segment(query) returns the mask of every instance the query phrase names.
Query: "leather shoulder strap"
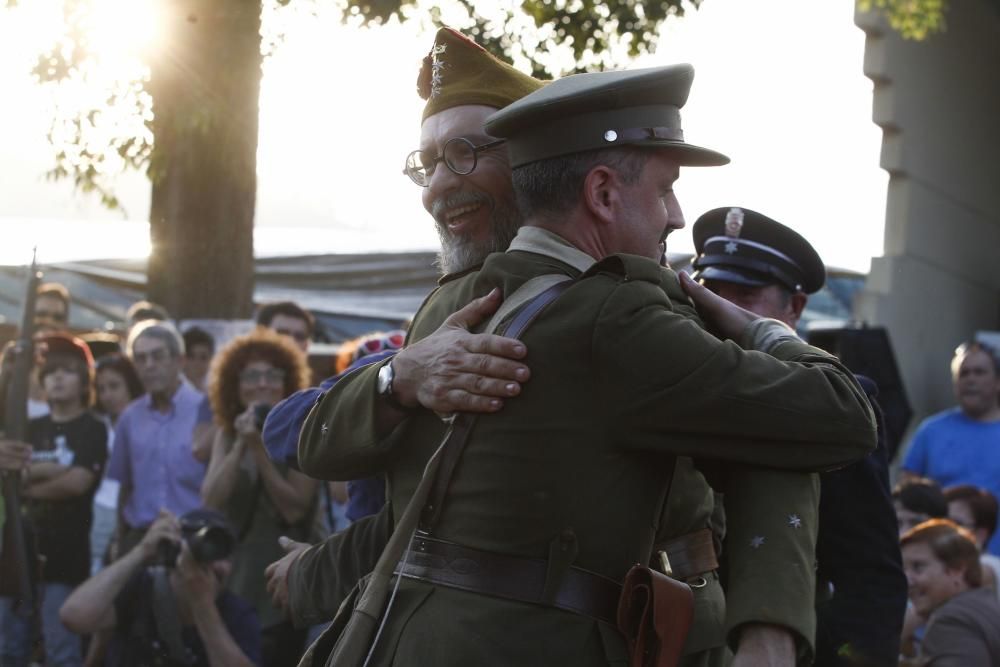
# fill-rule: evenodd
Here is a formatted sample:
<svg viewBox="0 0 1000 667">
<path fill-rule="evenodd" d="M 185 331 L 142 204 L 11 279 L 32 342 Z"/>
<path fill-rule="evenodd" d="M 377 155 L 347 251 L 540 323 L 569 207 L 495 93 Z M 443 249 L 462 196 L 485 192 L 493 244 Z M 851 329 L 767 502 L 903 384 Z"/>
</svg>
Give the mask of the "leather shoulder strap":
<svg viewBox="0 0 1000 667">
<path fill-rule="evenodd" d="M 395 567 L 410 549 L 416 529 L 423 515 L 428 515 L 431 526 L 439 514 L 441 501 L 428 501 L 440 493 L 442 500 L 453 470 L 475 422 L 475 414 L 459 413 L 453 419 L 441 443 L 426 464 L 422 478 L 406 506 L 372 572 L 368 584 L 359 597 L 346 627 L 332 654 L 330 664 L 350 664 L 336 660 L 368 656 L 353 662 L 367 665 L 375 650 L 392 606 L 401 577 L 396 579 L 395 587 L 391 584 Z M 536 316 L 573 282 L 570 278 L 548 287 L 519 310 L 506 328 L 505 334 L 517 338 Z M 445 480 L 440 483 L 441 490 L 431 495 L 432 488 L 439 476 Z M 441 470 L 446 453 L 450 462 L 447 470 Z"/>
<path fill-rule="evenodd" d="M 554 285 L 573 280 L 568 276 L 561 274 L 547 274 L 530 279 L 506 298 L 485 327 L 484 332 L 496 332 L 499 325 L 512 313 L 529 301 L 533 300 Z M 508 334 L 503 334 L 509 337 L 518 337 Z"/>
<path fill-rule="evenodd" d="M 534 319 L 573 282 L 568 276 L 550 274 L 537 277 L 526 282 L 503 302 L 514 301 L 519 305 L 509 310 L 515 314 L 500 330 L 496 329 L 497 324 L 491 320 L 489 329 L 510 338 L 519 338 Z M 475 415 L 471 413 L 461 413 L 456 415 L 452 425 L 452 431 L 455 435 L 453 441 L 442 450 L 440 465 L 434 479 L 427 503 L 421 516 L 420 529 L 426 532 L 431 532 L 439 517 L 456 466 L 475 422 Z M 507 315 L 498 318 L 499 310 L 493 319 L 502 322 Z"/>
</svg>

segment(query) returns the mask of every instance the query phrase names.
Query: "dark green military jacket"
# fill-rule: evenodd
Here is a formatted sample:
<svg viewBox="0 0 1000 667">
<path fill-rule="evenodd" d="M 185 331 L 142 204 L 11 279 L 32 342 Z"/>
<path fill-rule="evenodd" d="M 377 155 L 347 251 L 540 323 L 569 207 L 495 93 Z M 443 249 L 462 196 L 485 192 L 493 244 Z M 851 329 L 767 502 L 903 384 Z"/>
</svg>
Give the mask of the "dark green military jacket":
<svg viewBox="0 0 1000 667">
<path fill-rule="evenodd" d="M 726 538 L 725 554 L 729 578 L 728 595 L 724 597 L 717 574 L 709 573 L 694 588 L 695 609 L 693 625 L 686 641 L 682 667 L 714 667 L 728 664 L 727 634 L 734 648 L 740 627 L 748 623 L 771 623 L 793 630 L 804 663 L 812 653 L 815 618 L 813 603 L 815 580 L 813 569 L 819 492 L 816 476 L 782 471 L 732 466 L 725 484 L 736 530 Z M 304 552 L 289 571 L 288 582 L 291 618 L 298 628 L 329 622 L 358 581 L 372 570 L 392 531 L 391 507 L 387 504 L 376 514 L 361 519 Z M 687 456 L 678 459 L 667 505 L 656 540 L 658 544 L 703 528 L 712 528 L 721 540 L 725 532 L 717 524 L 722 515 L 719 497 Z M 755 546 L 754 537 L 763 536 L 767 543 Z"/>
<path fill-rule="evenodd" d="M 742 350 L 705 333 L 672 272 L 640 257 L 608 257 L 561 296 L 525 335 L 533 375 L 518 401 L 509 402 L 502 413 L 481 417 L 451 487 L 436 535 L 474 547 L 535 558 L 547 558 L 551 541 L 569 529 L 576 537 L 578 552 L 574 565 L 620 579 L 630 565 L 649 558 L 665 495 L 669 456 L 676 454 L 803 470 L 837 467 L 869 451 L 875 444 L 874 424 L 863 392 L 833 357 L 797 341 L 784 341 L 767 355 Z M 606 664 L 624 659 L 623 641 L 614 630 L 582 616 L 460 592 L 406 580 L 391 611 L 375 664 Z M 305 472 L 323 478 L 350 479 L 385 470 L 394 506 L 404 507 L 445 427 L 435 415 L 420 411 L 384 440 L 357 438 L 372 425 L 356 425 L 375 413 L 374 366 L 345 378 L 329 392 L 305 424 L 299 455 Z M 445 285 L 431 296 L 414 322 L 411 340 L 424 338 L 458 307 L 498 286 L 508 295 L 529 278 L 553 272 L 574 273 L 560 262 L 529 252 L 492 255 L 482 270 Z"/>
</svg>

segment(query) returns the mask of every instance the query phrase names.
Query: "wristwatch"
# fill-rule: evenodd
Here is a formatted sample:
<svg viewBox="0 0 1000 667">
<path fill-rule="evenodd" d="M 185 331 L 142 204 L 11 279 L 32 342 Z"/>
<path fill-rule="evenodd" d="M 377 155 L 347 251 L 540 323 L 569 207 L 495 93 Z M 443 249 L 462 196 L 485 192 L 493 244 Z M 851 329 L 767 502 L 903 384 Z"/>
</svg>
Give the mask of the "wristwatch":
<svg viewBox="0 0 1000 667">
<path fill-rule="evenodd" d="M 413 409 L 402 404 L 393 392 L 393 383 L 395 378 L 395 374 L 392 365 L 392 359 L 378 370 L 376 389 L 378 396 L 394 409 L 401 411 L 408 411 Z"/>
</svg>

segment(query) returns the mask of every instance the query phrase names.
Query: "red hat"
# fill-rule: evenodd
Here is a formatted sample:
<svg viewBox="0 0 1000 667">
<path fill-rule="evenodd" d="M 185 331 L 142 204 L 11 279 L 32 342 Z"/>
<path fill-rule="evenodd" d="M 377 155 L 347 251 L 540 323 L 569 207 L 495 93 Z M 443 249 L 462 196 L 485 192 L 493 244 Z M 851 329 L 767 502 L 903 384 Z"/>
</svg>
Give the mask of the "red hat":
<svg viewBox="0 0 1000 667">
<path fill-rule="evenodd" d="M 93 356 L 87 344 L 81 338 L 63 333 L 50 333 L 38 339 L 46 348 L 43 352 L 43 357 L 47 360 L 53 356 L 67 356 L 83 361 L 88 368 L 92 368 L 94 364 Z"/>
</svg>

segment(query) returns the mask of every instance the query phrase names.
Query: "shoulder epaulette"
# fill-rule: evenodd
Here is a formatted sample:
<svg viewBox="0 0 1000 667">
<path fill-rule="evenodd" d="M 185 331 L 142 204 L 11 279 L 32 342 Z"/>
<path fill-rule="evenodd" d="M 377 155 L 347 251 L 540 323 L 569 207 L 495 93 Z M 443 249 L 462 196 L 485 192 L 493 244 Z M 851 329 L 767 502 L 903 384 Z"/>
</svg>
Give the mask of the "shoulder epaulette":
<svg viewBox="0 0 1000 667">
<path fill-rule="evenodd" d="M 628 254 L 614 254 L 606 257 L 594 264 L 582 277 L 587 277 L 599 274 L 609 274 L 619 276 L 628 282 L 636 280 L 659 284 L 662 276 L 662 270 L 660 266 L 650 259 Z"/>
<path fill-rule="evenodd" d="M 468 274 L 480 270 L 484 264 L 480 263 L 471 267 L 442 276 L 438 281 L 439 286 L 458 279 Z"/>
</svg>

